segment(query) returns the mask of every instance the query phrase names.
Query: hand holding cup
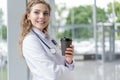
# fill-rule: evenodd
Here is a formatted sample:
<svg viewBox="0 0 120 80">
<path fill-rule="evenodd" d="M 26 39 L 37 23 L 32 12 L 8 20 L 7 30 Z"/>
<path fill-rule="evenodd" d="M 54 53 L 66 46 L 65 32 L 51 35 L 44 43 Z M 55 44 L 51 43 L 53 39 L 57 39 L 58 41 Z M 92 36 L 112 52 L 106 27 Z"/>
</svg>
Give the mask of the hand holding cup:
<svg viewBox="0 0 120 80">
<path fill-rule="evenodd" d="M 65 56 L 65 59 L 68 64 L 71 64 L 73 60 L 73 55 L 74 57 L 73 53 L 74 55 L 74 48 L 72 44 L 72 39 L 68 38 L 65 38 L 65 37 L 61 39 L 61 43 L 62 55 Z"/>
</svg>

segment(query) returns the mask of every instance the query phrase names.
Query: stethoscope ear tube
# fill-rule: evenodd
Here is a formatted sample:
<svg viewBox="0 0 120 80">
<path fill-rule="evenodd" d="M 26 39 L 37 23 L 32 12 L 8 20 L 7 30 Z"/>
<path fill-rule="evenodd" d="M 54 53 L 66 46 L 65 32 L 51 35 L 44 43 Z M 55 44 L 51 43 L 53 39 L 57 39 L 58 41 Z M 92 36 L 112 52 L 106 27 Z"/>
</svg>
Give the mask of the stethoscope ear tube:
<svg viewBox="0 0 120 80">
<path fill-rule="evenodd" d="M 32 30 L 33 32 L 42 42 L 48 49 L 51 49 L 40 37 L 34 30 Z"/>
<path fill-rule="evenodd" d="M 50 49 L 51 53 L 55 54 L 56 52 L 57 51 L 53 48 L 51 48 L 43 41 L 37 33 L 33 30 L 32 31 L 39 39 L 48 49 Z M 56 45 L 57 45 L 56 41 L 52 40 L 52 42 Z"/>
</svg>

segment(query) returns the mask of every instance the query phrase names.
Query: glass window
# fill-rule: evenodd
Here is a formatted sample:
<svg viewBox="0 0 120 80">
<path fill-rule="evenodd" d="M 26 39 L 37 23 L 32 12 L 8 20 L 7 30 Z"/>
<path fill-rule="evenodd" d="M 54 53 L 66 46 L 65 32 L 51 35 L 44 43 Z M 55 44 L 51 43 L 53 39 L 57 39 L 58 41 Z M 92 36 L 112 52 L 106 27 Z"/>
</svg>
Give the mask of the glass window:
<svg viewBox="0 0 120 80">
<path fill-rule="evenodd" d="M 7 62 L 8 64 L 7 58 L 8 58 L 7 54 L 8 56 L 7 43 L 7 0 L 0 0 L 0 80 L 7 80 L 7 71 L 8 73 L 7 64 L 8 66 Z"/>
<path fill-rule="evenodd" d="M 119 61 L 120 57 L 120 45 L 119 47 L 120 41 L 119 39 L 120 35 L 120 1 L 118 0 L 108 0 L 104 1 L 98 0 L 73 0 L 75 1 L 69 0 L 55 0 L 56 8 L 55 14 L 56 20 L 56 24 L 58 32 L 56 36 L 58 40 L 63 37 L 69 37 L 73 39 L 73 43 L 75 51 L 75 57 L 74 57 L 76 64 L 76 68 L 74 72 L 75 78 L 75 80 L 115 80 L 113 79 L 119 80 L 120 78 L 118 75 L 120 72 L 120 65 Z"/>
</svg>

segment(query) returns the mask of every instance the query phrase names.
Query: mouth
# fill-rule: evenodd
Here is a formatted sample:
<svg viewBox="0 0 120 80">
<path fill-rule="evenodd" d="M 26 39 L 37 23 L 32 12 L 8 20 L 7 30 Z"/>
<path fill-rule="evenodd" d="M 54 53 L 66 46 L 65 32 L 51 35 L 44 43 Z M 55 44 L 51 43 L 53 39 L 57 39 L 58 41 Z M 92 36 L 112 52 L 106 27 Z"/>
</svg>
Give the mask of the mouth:
<svg viewBox="0 0 120 80">
<path fill-rule="evenodd" d="M 41 24 L 45 24 L 45 21 L 37 21 L 37 23 Z"/>
</svg>

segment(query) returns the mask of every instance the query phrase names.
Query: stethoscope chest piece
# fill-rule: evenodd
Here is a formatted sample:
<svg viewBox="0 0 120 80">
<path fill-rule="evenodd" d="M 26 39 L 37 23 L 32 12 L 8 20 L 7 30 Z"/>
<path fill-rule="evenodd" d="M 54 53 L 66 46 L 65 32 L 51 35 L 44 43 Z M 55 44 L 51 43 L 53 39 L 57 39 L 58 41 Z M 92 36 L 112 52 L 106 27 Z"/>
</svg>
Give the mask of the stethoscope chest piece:
<svg viewBox="0 0 120 80">
<path fill-rule="evenodd" d="M 56 54 L 56 50 L 53 48 L 50 49 L 50 50 L 52 54 Z"/>
</svg>

